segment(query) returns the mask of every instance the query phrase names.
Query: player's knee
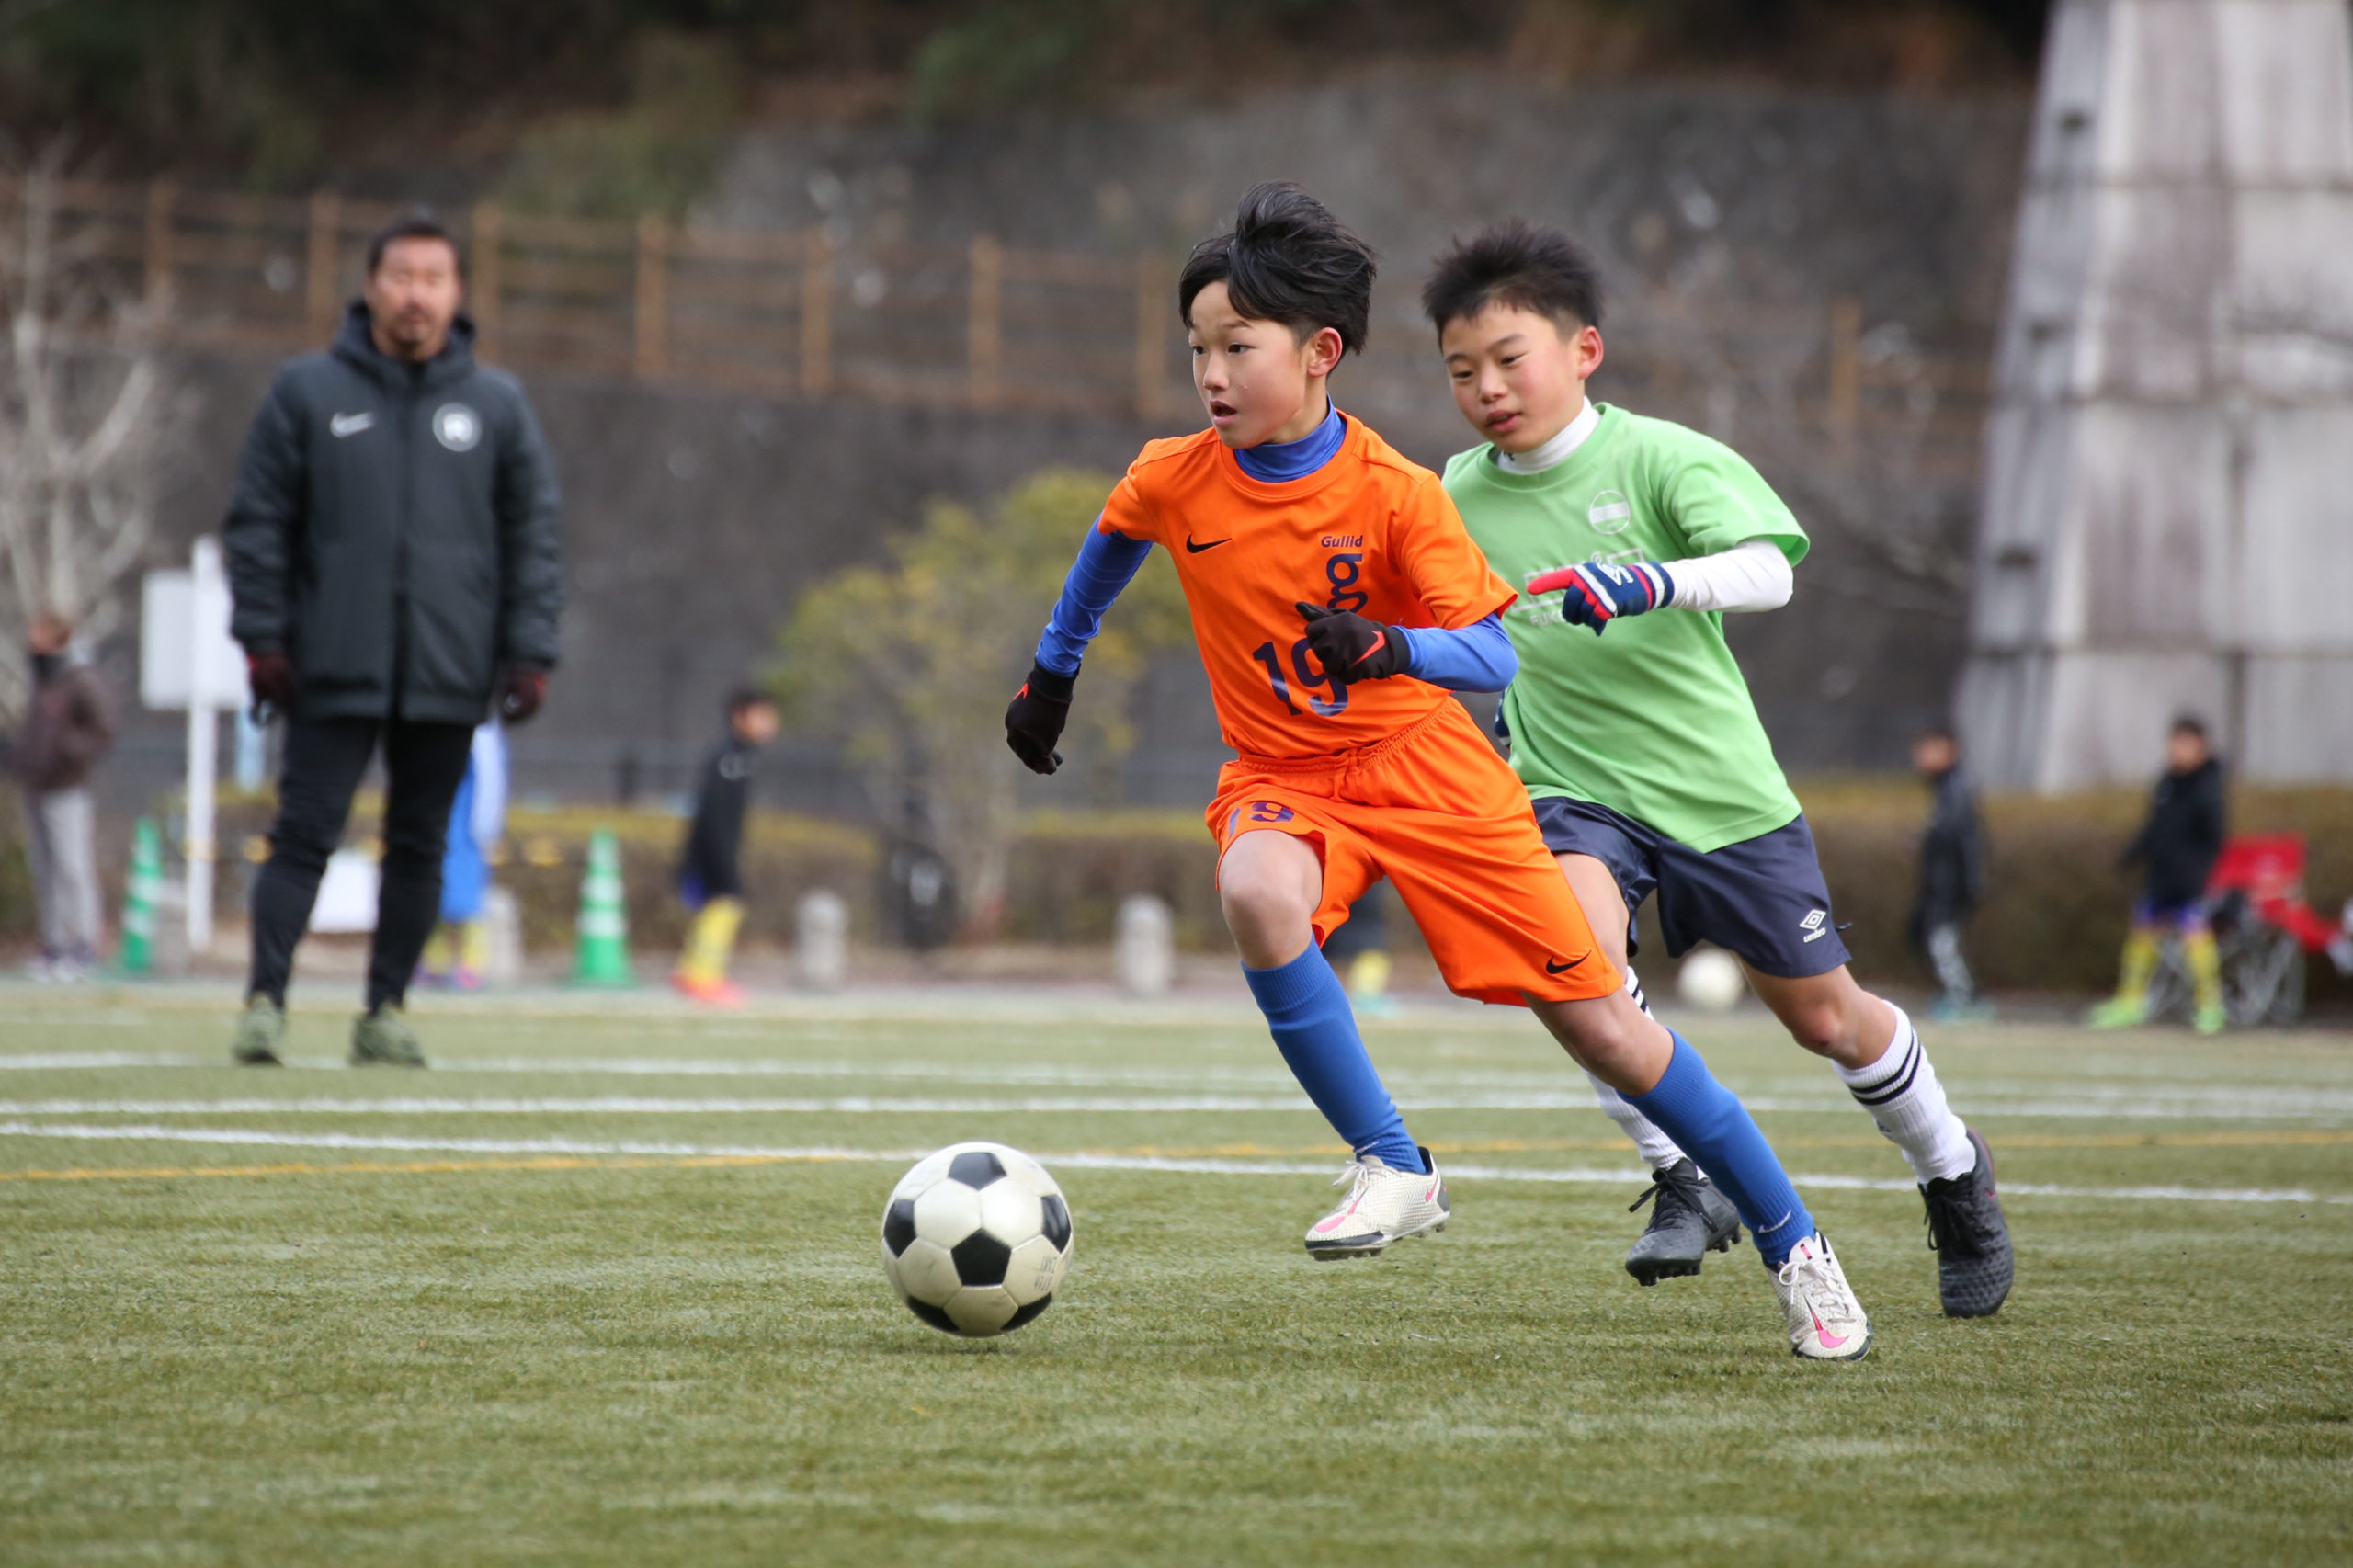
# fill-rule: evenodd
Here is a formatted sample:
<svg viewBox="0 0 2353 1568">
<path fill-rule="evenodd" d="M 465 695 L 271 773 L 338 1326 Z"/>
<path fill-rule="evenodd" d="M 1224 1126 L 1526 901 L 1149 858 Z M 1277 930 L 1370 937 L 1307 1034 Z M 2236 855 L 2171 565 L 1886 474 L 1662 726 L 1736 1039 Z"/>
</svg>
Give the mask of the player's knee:
<svg viewBox="0 0 2353 1568">
<path fill-rule="evenodd" d="M 1795 1041 L 1811 1051 L 1824 1055 L 1832 1054 L 1852 1040 L 1858 1029 L 1849 1009 L 1837 997 L 1808 998 L 1792 1004 L 1782 1015 L 1783 1022 Z"/>
<path fill-rule="evenodd" d="M 1227 923 L 1238 934 L 1247 931 L 1269 931 L 1305 925 L 1313 914 L 1300 890 L 1287 884 L 1284 879 L 1245 875 L 1226 877 L 1221 887 L 1221 902 Z"/>
</svg>

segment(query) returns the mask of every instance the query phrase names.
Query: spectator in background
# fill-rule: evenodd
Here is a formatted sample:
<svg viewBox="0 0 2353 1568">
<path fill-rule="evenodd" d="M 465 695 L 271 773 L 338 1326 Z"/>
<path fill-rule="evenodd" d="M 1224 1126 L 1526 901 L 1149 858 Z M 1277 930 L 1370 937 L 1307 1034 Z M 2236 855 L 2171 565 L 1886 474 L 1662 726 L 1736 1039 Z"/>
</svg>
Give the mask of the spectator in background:
<svg viewBox="0 0 2353 1568">
<path fill-rule="evenodd" d="M 2177 937 L 2195 989 L 2193 1024 L 2200 1033 L 2217 1033 L 2226 1026 L 2218 950 L 2207 919 L 2205 889 L 2226 834 L 2227 806 L 2223 770 L 2200 720 L 2184 715 L 2174 722 L 2167 743 L 2168 767 L 2155 786 L 2149 815 L 2120 858 L 2120 864 L 2145 866 L 2144 893 L 2133 908 L 2131 928 L 2123 949 L 2118 992 L 2093 1010 L 2087 1022 L 2097 1028 L 2133 1028 L 2148 1019 L 2149 992 L 2165 937 Z"/>
<path fill-rule="evenodd" d="M 12 754 L 27 830 L 27 854 L 39 915 L 42 950 L 31 971 L 37 979 L 83 981 L 94 972 L 102 926 L 89 775 L 109 749 L 113 736 L 111 706 L 103 686 L 73 641 L 71 621 L 56 611 L 42 611 L 27 630 L 30 690 Z"/>
<path fill-rule="evenodd" d="M 472 324 L 461 314 L 461 260 L 451 234 L 428 218 L 408 218 L 378 233 L 368 249 L 363 299 L 351 303 L 331 351 L 293 359 L 278 372 L 248 434 L 223 533 L 233 595 L 232 632 L 244 649 L 256 703 L 288 719 L 277 819 L 253 898 L 253 958 L 247 1001 L 232 1051 L 240 1063 L 278 1062 L 287 982 L 328 858 L 341 839 L 355 790 L 380 747 L 385 763 L 382 881 L 362 1014 L 353 1024 L 353 1064 L 426 1065 L 401 1005 L 439 909 L 445 835 L 477 727 L 494 706 L 510 726 L 539 710 L 556 655 L 561 585 L 557 487 L 547 447 L 519 383 L 474 361 Z"/>
<path fill-rule="evenodd" d="M 1347 917 L 1323 943 L 1324 957 L 1336 969 L 1345 968 L 1345 983 L 1351 1003 L 1359 1017 L 1393 1017 L 1402 1012 L 1398 1002 L 1388 991 L 1393 967 L 1388 937 L 1388 897 L 1384 883 L 1376 882 L 1350 906 Z"/>
<path fill-rule="evenodd" d="M 743 995 L 726 973 L 744 910 L 740 862 L 741 840 L 759 751 L 779 733 L 779 712 L 771 698 L 747 687 L 733 694 L 727 708 L 728 731 L 705 763 L 679 871 L 680 896 L 692 917 L 682 954 L 672 979 L 676 989 L 697 1001 L 720 1006 L 739 1006 Z"/>
<path fill-rule="evenodd" d="M 1938 987 L 1929 1005 L 1930 1017 L 1947 1021 L 1990 1017 L 1991 1007 L 1979 1002 L 1962 945 L 1963 927 L 1978 904 L 1983 886 L 1984 834 L 1974 790 L 1962 767 L 1958 738 L 1951 729 L 1940 726 L 1921 735 L 1911 748 L 1915 770 L 1932 790 L 1932 811 L 1921 841 L 1918 889 L 1908 926 L 1913 947 L 1927 960 Z"/>
<path fill-rule="evenodd" d="M 505 834 L 508 768 L 504 730 L 495 718 L 474 730 L 470 763 L 452 806 L 443 862 L 439 927 L 426 945 L 420 979 L 466 991 L 481 989 L 488 961 L 489 934 L 483 916 L 491 884 L 491 854 Z"/>
</svg>

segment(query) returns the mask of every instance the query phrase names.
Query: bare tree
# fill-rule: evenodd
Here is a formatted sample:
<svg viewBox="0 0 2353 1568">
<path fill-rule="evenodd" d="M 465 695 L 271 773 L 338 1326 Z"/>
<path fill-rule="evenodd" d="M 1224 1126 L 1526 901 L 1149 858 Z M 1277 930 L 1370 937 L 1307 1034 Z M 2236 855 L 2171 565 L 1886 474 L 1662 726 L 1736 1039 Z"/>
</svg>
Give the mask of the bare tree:
<svg viewBox="0 0 2353 1568">
<path fill-rule="evenodd" d="M 0 360 L 0 722 L 13 722 L 26 696 L 23 631 L 29 618 L 46 608 L 64 614 L 92 641 L 105 637 L 123 622 L 123 581 L 141 564 L 150 543 L 167 424 L 165 381 L 152 311 L 112 279 L 101 263 L 97 229 L 76 233 L 61 221 L 60 187 L 69 149 L 62 140 L 50 144 L 18 169 L 0 171 L 0 322 L 7 337 Z"/>
</svg>

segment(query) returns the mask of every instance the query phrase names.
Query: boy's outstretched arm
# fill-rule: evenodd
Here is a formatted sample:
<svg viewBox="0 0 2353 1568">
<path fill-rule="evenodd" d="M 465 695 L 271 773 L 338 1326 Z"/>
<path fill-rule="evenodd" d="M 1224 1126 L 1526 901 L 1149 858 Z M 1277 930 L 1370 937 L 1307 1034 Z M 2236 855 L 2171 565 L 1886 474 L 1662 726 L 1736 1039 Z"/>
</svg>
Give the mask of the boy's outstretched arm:
<svg viewBox="0 0 2353 1568">
<path fill-rule="evenodd" d="M 1008 745 L 1026 767 L 1041 775 L 1054 773 L 1063 760 L 1054 747 L 1065 724 L 1085 651 L 1099 631 L 1102 616 L 1140 569 L 1150 551 L 1151 543 L 1101 529 L 1099 522 L 1088 531 L 1038 644 L 1031 671 L 1006 711 Z"/>
<path fill-rule="evenodd" d="M 1493 692 L 1506 688 L 1517 674 L 1517 657 L 1497 611 L 1460 629 L 1392 627 L 1362 616 L 1302 601 L 1294 605 L 1306 622 L 1307 642 L 1329 675 L 1346 683 L 1405 675 L 1455 691 Z"/>
<path fill-rule="evenodd" d="M 1598 635 L 1612 619 L 1669 608 L 1699 611 L 1756 611 L 1778 608 L 1788 602 L 1793 590 L 1793 573 L 1787 556 L 1773 538 L 1758 536 L 1715 553 L 1671 562 L 1579 563 L 1538 574 L 1527 584 L 1529 595 L 1563 590 L 1563 618 L 1571 623 L 1590 626 Z"/>
</svg>

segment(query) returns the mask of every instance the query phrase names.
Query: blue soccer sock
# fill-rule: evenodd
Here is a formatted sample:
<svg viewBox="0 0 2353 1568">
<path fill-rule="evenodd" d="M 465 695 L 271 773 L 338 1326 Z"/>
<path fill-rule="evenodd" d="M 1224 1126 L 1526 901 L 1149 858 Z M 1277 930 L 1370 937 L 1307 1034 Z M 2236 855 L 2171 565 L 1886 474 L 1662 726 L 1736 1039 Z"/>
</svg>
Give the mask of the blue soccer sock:
<svg viewBox="0 0 2353 1568">
<path fill-rule="evenodd" d="M 1357 1155 L 1376 1155 L 1393 1170 L 1423 1171 L 1419 1151 L 1366 1051 L 1344 987 L 1319 949 L 1312 943 L 1300 957 L 1278 968 L 1243 971 L 1267 1022 L 1272 1037 L 1302 1088 Z"/>
<path fill-rule="evenodd" d="M 1686 1151 L 1734 1205 L 1746 1224 L 1766 1264 L 1778 1269 L 1799 1242 L 1813 1234 L 1814 1223 L 1778 1158 L 1738 1098 L 1713 1079 L 1700 1054 L 1672 1030 L 1674 1051 L 1666 1071 L 1651 1092 L 1623 1096 Z"/>
</svg>

